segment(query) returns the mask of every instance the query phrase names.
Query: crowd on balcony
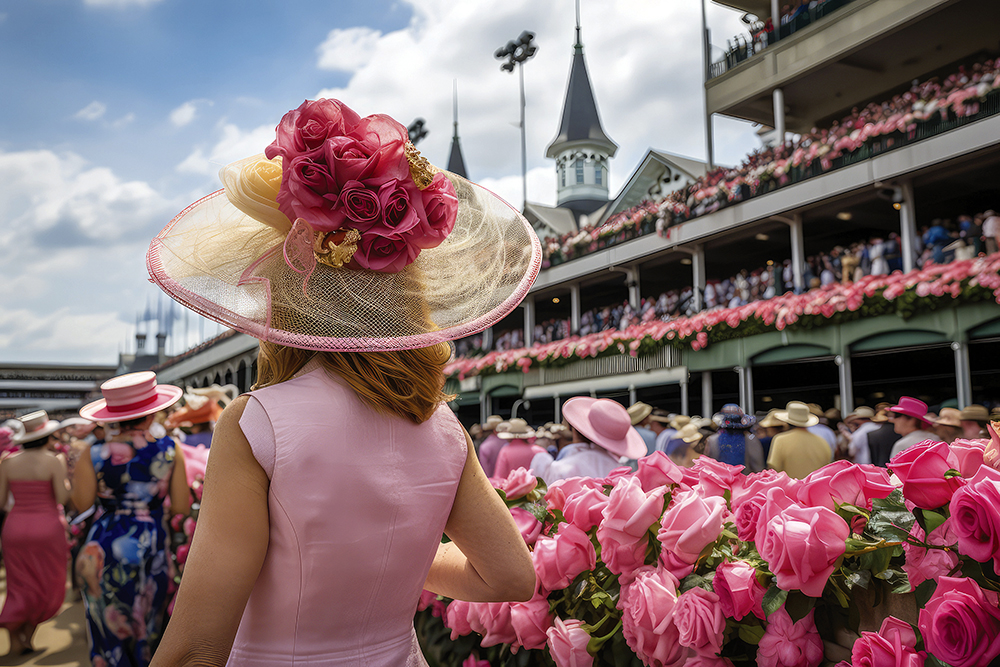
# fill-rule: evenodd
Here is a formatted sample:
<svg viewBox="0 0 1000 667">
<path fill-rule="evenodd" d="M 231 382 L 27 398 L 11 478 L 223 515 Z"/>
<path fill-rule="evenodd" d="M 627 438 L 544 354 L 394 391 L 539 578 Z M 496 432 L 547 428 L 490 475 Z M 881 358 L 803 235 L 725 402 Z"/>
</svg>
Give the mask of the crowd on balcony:
<svg viewBox="0 0 1000 667">
<path fill-rule="evenodd" d="M 544 266 L 552 266 L 613 244 L 656 231 L 664 234 L 669 227 L 724 207 L 926 137 L 977 117 L 1000 113 L 1000 61 L 999 57 L 960 67 L 952 75 L 914 82 L 910 89 L 883 102 L 852 109 L 851 113 L 823 129 L 814 128 L 795 139 L 750 153 L 737 167 L 719 167 L 656 202 L 647 201 L 611 217 L 598 226 L 588 225 L 579 231 L 544 239 Z"/>
<path fill-rule="evenodd" d="M 891 233 L 832 248 L 829 252 L 807 256 L 803 269 L 803 283 L 808 290 L 837 282 L 851 283 L 867 275 L 886 275 L 903 269 L 902 244 L 898 234 Z M 919 230 L 919 252 L 915 264 L 919 269 L 930 263 L 941 264 L 997 252 L 1000 239 L 1000 216 L 991 209 L 975 215 L 961 215 L 954 219 L 936 219 Z M 668 321 L 677 317 L 689 316 L 697 312 L 693 288 L 689 286 L 642 299 L 637 309 L 627 301 L 588 310 L 581 314 L 579 336 L 612 329 L 624 330 L 630 326 L 658 319 Z M 704 309 L 733 308 L 795 290 L 791 259 L 752 270 L 744 270 L 724 280 L 708 280 L 703 293 Z M 535 324 L 532 342 L 542 344 L 564 339 L 572 335 L 569 319 L 551 318 Z M 503 330 L 496 335 L 492 349 L 503 351 L 520 348 L 524 344 L 522 328 Z M 474 342 L 460 341 L 458 350 L 459 356 L 469 356 L 481 350 L 483 342 L 480 336 Z"/>
</svg>

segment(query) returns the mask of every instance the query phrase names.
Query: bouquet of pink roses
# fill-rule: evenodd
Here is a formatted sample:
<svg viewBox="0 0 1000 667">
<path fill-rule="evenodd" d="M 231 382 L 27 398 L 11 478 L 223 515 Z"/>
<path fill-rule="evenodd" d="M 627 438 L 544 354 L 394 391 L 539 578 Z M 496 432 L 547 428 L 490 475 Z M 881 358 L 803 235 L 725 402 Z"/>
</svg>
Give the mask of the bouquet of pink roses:
<svg viewBox="0 0 1000 667">
<path fill-rule="evenodd" d="M 497 484 L 532 551 L 537 578 L 537 592 L 529 602 L 481 604 L 428 598 L 453 642 L 466 642 L 464 650 L 451 654 L 455 664 L 484 658 L 492 664 L 703 666 L 754 664 L 770 667 L 813 667 L 845 657 L 842 666 L 923 665 L 986 666 L 1000 654 L 1000 579 L 994 569 L 1000 547 L 1000 444 L 993 431 L 993 441 L 922 442 L 892 459 L 890 470 L 838 460 L 799 481 L 775 470 L 743 476 L 740 469 L 701 456 L 690 469 L 680 468 L 660 452 L 640 460 L 637 472 L 623 467 L 604 479 L 573 478 L 546 487 L 523 468 Z M 888 617 L 886 607 L 903 618 Z"/>
</svg>

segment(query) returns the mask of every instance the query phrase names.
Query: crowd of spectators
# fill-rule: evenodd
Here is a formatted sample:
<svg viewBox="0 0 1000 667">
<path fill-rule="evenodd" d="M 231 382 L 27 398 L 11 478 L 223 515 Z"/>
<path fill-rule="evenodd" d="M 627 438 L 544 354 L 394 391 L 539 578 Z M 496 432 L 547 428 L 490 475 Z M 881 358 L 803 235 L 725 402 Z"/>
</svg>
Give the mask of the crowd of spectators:
<svg viewBox="0 0 1000 667">
<path fill-rule="evenodd" d="M 803 268 L 803 282 L 806 289 L 821 287 L 835 282 L 852 283 L 867 275 L 886 275 L 903 269 L 901 240 L 895 232 L 832 248 L 829 252 L 807 256 Z M 915 267 L 920 268 L 929 263 L 941 264 L 997 252 L 1000 233 L 1000 217 L 992 209 L 975 215 L 960 215 L 955 220 L 937 219 L 920 228 L 920 247 Z M 588 310 L 581 314 L 579 336 L 612 329 L 624 330 L 630 326 L 658 319 L 666 321 L 679 317 L 690 316 L 697 313 L 693 287 L 666 291 L 655 297 L 643 298 L 636 309 L 627 301 Z M 750 271 L 744 270 L 724 280 L 708 280 L 703 293 L 704 309 L 733 308 L 795 290 L 792 260 L 785 260 L 780 264 L 773 264 Z M 566 338 L 572 334 L 570 320 L 552 318 L 535 325 L 532 341 L 541 345 Z M 501 352 L 523 346 L 522 329 L 509 329 L 498 334 L 493 348 Z M 463 341 L 458 344 L 460 357 L 462 346 Z"/>
<path fill-rule="evenodd" d="M 951 128 L 956 123 L 1000 112 L 1000 59 L 988 59 L 959 69 L 947 77 L 933 77 L 913 83 L 910 89 L 886 101 L 852 109 L 851 113 L 827 128 L 815 128 L 795 139 L 750 153 L 737 167 L 714 169 L 686 186 L 655 202 L 645 201 L 627 211 L 614 215 L 599 226 L 586 226 L 578 232 L 546 238 L 543 244 L 545 266 L 550 266 L 655 230 L 663 234 L 671 226 L 778 188 Z"/>
</svg>

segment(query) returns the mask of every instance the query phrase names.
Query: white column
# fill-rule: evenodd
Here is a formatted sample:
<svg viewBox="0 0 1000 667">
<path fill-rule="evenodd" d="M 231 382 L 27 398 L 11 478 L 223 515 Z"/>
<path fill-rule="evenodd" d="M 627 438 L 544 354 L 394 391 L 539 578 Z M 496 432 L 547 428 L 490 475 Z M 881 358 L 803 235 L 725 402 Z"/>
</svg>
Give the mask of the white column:
<svg viewBox="0 0 1000 667">
<path fill-rule="evenodd" d="M 561 400 L 559 395 L 555 395 L 553 401 L 554 399 L 554 417 L 553 421 L 558 424 L 562 422 L 561 413 Z"/>
<path fill-rule="evenodd" d="M 713 413 L 713 393 L 711 371 L 702 371 L 702 415 L 708 415 Z"/>
<path fill-rule="evenodd" d="M 802 293 L 806 288 L 804 281 L 803 271 L 804 265 L 804 240 L 801 214 L 794 214 L 789 223 L 791 242 L 791 259 L 793 271 L 793 279 L 794 289 L 796 293 Z"/>
<path fill-rule="evenodd" d="M 958 399 L 959 409 L 963 409 L 973 402 L 971 383 L 971 371 L 968 347 L 965 343 L 955 341 L 951 346 L 955 354 L 957 401 Z"/>
<path fill-rule="evenodd" d="M 901 248 L 904 272 L 911 272 L 915 267 L 915 260 L 917 256 L 917 247 L 918 239 L 916 229 L 914 198 L 912 185 L 909 181 L 904 181 L 898 187 L 898 193 L 901 197 L 900 205 Z"/>
<path fill-rule="evenodd" d="M 771 8 L 771 18 L 775 33 L 777 36 L 777 32 L 780 25 L 781 16 L 780 9 L 780 4 L 779 0 L 771 0 L 770 4 Z"/>
<path fill-rule="evenodd" d="M 838 367 L 839 382 L 840 386 L 841 413 L 845 415 L 852 411 L 854 407 L 853 386 L 850 357 L 845 349 L 845 353 L 836 357 L 835 362 Z"/>
<path fill-rule="evenodd" d="M 637 396 L 636 389 L 634 385 L 630 385 L 628 389 L 629 393 L 629 397 L 630 405 L 634 405 L 637 401 Z"/>
<path fill-rule="evenodd" d="M 740 407 L 746 412 L 747 398 L 747 388 L 745 374 L 745 368 L 741 366 L 736 366 L 732 369 L 738 374 L 739 402 Z M 711 416 L 711 413 L 707 413 L 705 416 Z"/>
<path fill-rule="evenodd" d="M 483 333 L 483 349 L 488 350 L 492 349 L 493 339 L 493 327 L 488 327 Z"/>
<path fill-rule="evenodd" d="M 744 381 L 746 386 L 745 403 L 743 407 L 744 411 L 749 415 L 753 415 L 755 411 L 753 386 L 752 367 L 748 365 L 744 369 Z"/>
<path fill-rule="evenodd" d="M 533 343 L 533 336 L 535 321 L 535 300 L 533 295 L 528 295 L 522 302 L 524 318 L 524 343 L 525 347 L 530 347 Z"/>
<path fill-rule="evenodd" d="M 714 145 L 712 115 L 708 110 L 707 89 L 706 85 L 710 77 L 711 54 L 710 34 L 707 23 L 706 0 L 702 0 L 701 4 L 702 14 L 703 58 L 703 84 L 702 89 L 705 114 L 706 165 L 708 170 L 714 169 Z"/>
<path fill-rule="evenodd" d="M 689 414 L 689 387 L 687 379 L 680 382 L 681 402 L 681 413 L 686 415 Z"/>
<path fill-rule="evenodd" d="M 779 88 L 775 88 L 773 92 L 773 104 L 774 126 L 779 144 L 785 142 L 785 109 L 783 91 Z"/>
<path fill-rule="evenodd" d="M 581 311 L 580 300 L 580 288 L 579 284 L 572 284 L 570 288 L 571 314 L 571 333 L 576 334 L 579 332 L 580 326 Z"/>
<path fill-rule="evenodd" d="M 641 302 L 641 298 L 639 276 L 639 269 L 633 267 L 626 270 L 626 281 L 628 288 L 629 302 L 633 309 L 638 312 Z"/>
<path fill-rule="evenodd" d="M 490 397 L 487 395 L 480 388 L 480 423 L 482 424 L 486 422 L 490 412 Z"/>
<path fill-rule="evenodd" d="M 696 311 L 701 311 L 704 307 L 704 291 L 706 283 L 705 258 L 704 247 L 699 244 L 692 247 L 692 253 L 693 288 L 694 292 L 695 307 Z"/>
</svg>

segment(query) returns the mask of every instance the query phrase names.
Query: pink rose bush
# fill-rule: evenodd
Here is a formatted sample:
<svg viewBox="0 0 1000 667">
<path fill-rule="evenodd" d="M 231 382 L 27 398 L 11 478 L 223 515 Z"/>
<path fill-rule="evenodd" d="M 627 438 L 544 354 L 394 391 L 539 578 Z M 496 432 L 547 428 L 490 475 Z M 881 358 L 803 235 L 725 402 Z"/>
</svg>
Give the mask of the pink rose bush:
<svg viewBox="0 0 1000 667">
<path fill-rule="evenodd" d="M 382 272 L 398 272 L 416 259 L 421 250 L 438 246 L 451 231 L 456 221 L 458 201 L 454 186 L 443 173 L 437 173 L 422 189 L 413 179 L 407 154 L 408 134 L 406 128 L 388 116 L 378 114 L 363 118 L 338 100 L 322 99 L 305 102 L 282 118 L 276 129 L 276 138 L 264 151 L 268 159 L 281 158 L 282 178 L 277 197 L 278 208 L 291 222 L 303 218 L 316 232 L 327 233 L 355 229 L 361 236 L 357 251 L 346 266 Z"/>
<path fill-rule="evenodd" d="M 684 470 L 656 453 L 639 461 L 637 470 L 617 469 L 605 479 L 570 478 L 549 486 L 521 474 L 495 483 L 518 492 L 504 493 L 512 514 L 523 519 L 538 583 L 534 597 L 527 602 L 486 604 L 451 601 L 440 616 L 441 635 L 464 647 L 449 664 L 457 665 L 474 653 L 498 666 L 508 653 L 542 652 L 522 664 L 591 665 L 704 666 L 816 667 L 824 661 L 824 649 L 855 633 L 848 667 L 920 667 L 932 659 L 949 666 L 987 665 L 1000 656 L 1000 577 L 995 573 L 1000 552 L 1000 471 L 987 464 L 986 441 L 957 441 L 953 444 L 923 442 L 893 459 L 890 470 L 836 461 L 799 481 L 773 471 L 743 475 L 738 468 L 705 459 Z M 912 593 L 923 608 L 909 619 L 884 618 L 879 625 L 860 627 L 858 619 L 875 601 Z M 434 600 L 420 614 L 434 618 Z"/>
</svg>

